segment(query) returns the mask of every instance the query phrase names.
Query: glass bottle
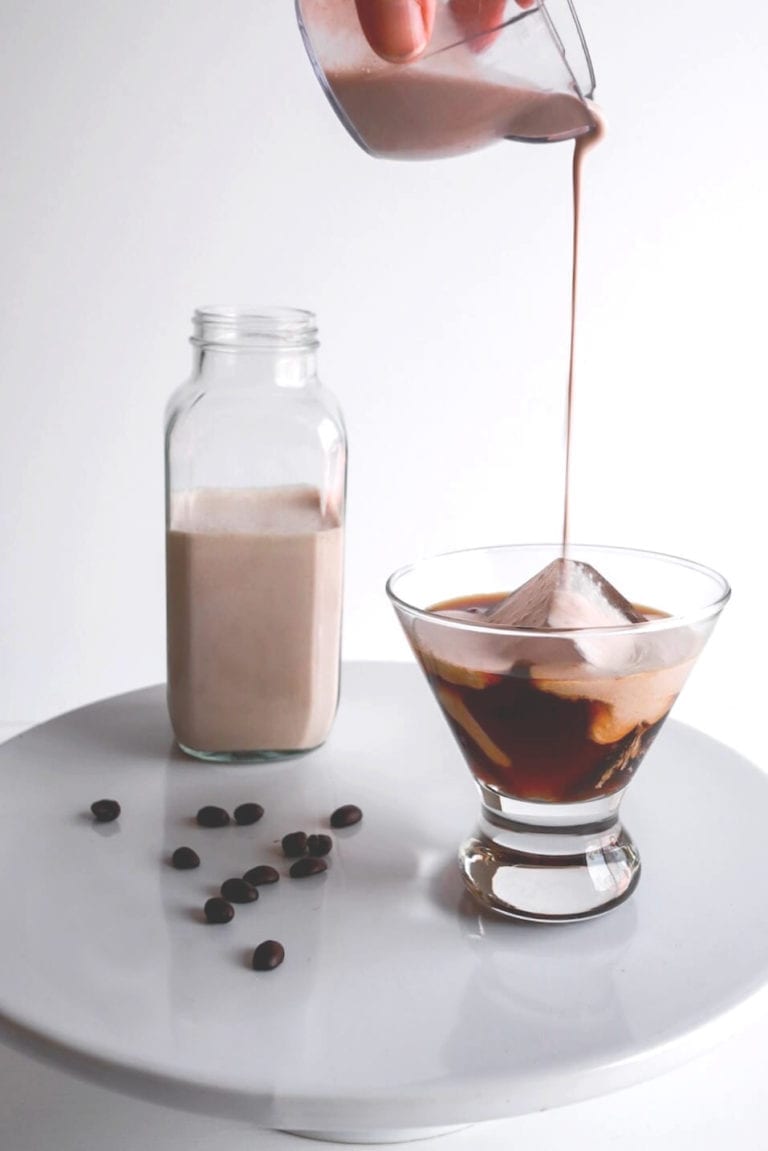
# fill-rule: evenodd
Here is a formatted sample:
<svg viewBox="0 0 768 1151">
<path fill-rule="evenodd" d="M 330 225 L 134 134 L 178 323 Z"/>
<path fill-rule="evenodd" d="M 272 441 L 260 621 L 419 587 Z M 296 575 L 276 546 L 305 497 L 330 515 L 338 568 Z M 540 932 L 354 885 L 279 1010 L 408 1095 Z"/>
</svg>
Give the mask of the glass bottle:
<svg viewBox="0 0 768 1151">
<path fill-rule="evenodd" d="M 202 759 L 229 762 L 277 759 L 310 750 L 326 741 L 338 702 L 346 461 L 346 437 L 339 406 L 316 378 L 317 329 L 311 312 L 285 308 L 246 310 L 203 308 L 193 315 L 193 374 L 172 396 L 166 412 L 166 531 L 168 706 L 175 737 L 183 751 Z"/>
</svg>

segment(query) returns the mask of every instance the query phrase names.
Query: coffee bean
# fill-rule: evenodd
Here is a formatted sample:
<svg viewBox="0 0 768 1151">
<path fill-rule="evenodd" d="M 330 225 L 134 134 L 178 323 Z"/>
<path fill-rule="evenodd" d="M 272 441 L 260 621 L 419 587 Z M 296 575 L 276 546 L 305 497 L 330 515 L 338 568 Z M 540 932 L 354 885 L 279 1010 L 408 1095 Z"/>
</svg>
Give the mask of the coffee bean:
<svg viewBox="0 0 768 1151">
<path fill-rule="evenodd" d="M 229 824 L 230 818 L 228 814 L 223 808 L 210 805 L 202 807 L 198 812 L 196 817 L 198 825 L 208 828 L 217 828 L 225 826 Z"/>
<path fill-rule="evenodd" d="M 319 874 L 327 870 L 327 865 L 324 859 L 308 856 L 298 859 L 290 868 L 290 876 L 293 878 L 303 878 Z"/>
<path fill-rule="evenodd" d="M 348 804 L 340 807 L 333 812 L 330 818 L 330 823 L 333 828 L 342 828 L 351 826 L 361 821 L 363 813 L 360 808 L 352 804 Z"/>
<path fill-rule="evenodd" d="M 243 826 L 255 824 L 264 816 L 264 810 L 262 806 L 256 803 L 244 803 L 235 808 L 234 813 L 234 818 L 237 824 Z"/>
<path fill-rule="evenodd" d="M 172 859 L 172 864 L 174 868 L 182 870 L 198 868 L 200 865 L 200 856 L 190 847 L 183 846 L 178 848 L 173 852 Z"/>
<path fill-rule="evenodd" d="M 275 883 L 279 881 L 279 874 L 276 869 L 268 865 L 260 865 L 252 868 L 244 874 L 243 879 L 255 887 L 262 885 Z"/>
<path fill-rule="evenodd" d="M 223 882 L 220 889 L 222 897 L 226 900 L 235 903 L 250 903 L 255 901 L 259 898 L 259 893 L 255 886 L 244 879 L 237 877 L 227 879 Z"/>
<path fill-rule="evenodd" d="M 298 831 L 287 835 L 283 837 L 281 842 L 284 855 L 289 858 L 302 856 L 306 854 L 307 848 L 307 837 L 304 832 Z"/>
<path fill-rule="evenodd" d="M 307 841 L 308 855 L 315 857 L 327 856 L 333 848 L 333 842 L 330 836 L 323 834 L 314 834 L 309 836 Z"/>
<path fill-rule="evenodd" d="M 252 959 L 252 966 L 254 970 L 261 971 L 271 970 L 279 966 L 283 962 L 285 955 L 284 947 L 278 941 L 272 940 L 266 940 L 259 945 L 254 951 Z"/>
<path fill-rule="evenodd" d="M 230 922 L 233 918 L 235 913 L 234 908 L 231 904 L 224 899 L 219 897 L 212 897 L 205 902 L 204 909 L 205 917 L 209 924 L 225 924 Z"/>
<path fill-rule="evenodd" d="M 91 804 L 91 810 L 97 822 L 104 823 L 113 821 L 118 818 L 121 813 L 121 806 L 116 800 L 110 799 L 100 799 Z"/>
</svg>

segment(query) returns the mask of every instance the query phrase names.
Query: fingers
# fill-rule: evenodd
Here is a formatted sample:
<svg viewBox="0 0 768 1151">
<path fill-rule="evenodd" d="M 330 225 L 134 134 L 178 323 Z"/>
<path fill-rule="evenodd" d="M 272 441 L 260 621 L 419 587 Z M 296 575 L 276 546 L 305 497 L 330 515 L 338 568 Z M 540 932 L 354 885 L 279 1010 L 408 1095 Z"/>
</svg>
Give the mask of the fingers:
<svg viewBox="0 0 768 1151">
<path fill-rule="evenodd" d="M 432 32 L 438 0 L 355 0 L 361 26 L 369 44 L 378 55 L 393 62 L 407 62 L 420 56 L 427 46 Z M 497 29 L 503 20 L 507 0 L 449 0 L 449 6 L 454 17 L 468 38 L 477 38 L 473 45 L 476 51 L 480 51 L 489 46 L 495 37 L 491 29 Z M 531 8 L 537 0 L 516 0 L 520 8 Z"/>
<path fill-rule="evenodd" d="M 420 56 L 429 42 L 435 17 L 436 0 L 355 0 L 362 29 L 370 45 L 378 55 L 393 62 L 406 62 Z"/>
</svg>

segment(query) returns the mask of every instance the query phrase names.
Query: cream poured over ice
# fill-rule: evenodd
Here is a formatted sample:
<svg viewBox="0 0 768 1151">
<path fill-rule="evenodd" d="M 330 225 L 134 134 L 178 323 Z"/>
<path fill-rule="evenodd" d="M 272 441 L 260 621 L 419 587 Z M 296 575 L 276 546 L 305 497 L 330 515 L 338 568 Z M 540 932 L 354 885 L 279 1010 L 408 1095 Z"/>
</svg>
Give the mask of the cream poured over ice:
<svg viewBox="0 0 768 1151">
<path fill-rule="evenodd" d="M 622 605 L 624 599 L 589 565 L 559 558 L 508 596 L 492 593 L 456 597 L 432 606 L 428 615 L 418 614 L 405 628 L 413 648 L 475 776 L 487 787 L 521 799 L 559 803 L 593 800 L 625 788 L 682 689 L 704 639 L 695 628 L 666 627 L 662 614 Z"/>
<path fill-rule="evenodd" d="M 515 628 L 558 629 L 620 626 L 624 624 L 642 622 L 645 617 L 590 564 L 564 558 L 560 558 L 553 561 L 503 600 L 484 616 L 487 623 L 500 628 Z"/>
<path fill-rule="evenodd" d="M 174 732 L 181 745 L 200 751 L 300 750 L 315 747 L 325 739 L 335 714 L 338 689 L 343 533 L 333 509 L 322 509 L 320 493 L 309 486 L 265 489 L 199 490 L 173 493 L 167 542 L 168 668 L 169 709 Z"/>
<path fill-rule="evenodd" d="M 542 91 L 486 66 L 466 45 L 450 46 L 405 67 L 375 62 L 355 71 L 327 70 L 326 77 L 347 122 L 367 150 L 377 156 L 413 159 L 461 154 L 502 138 L 539 141 L 575 138 L 572 170 L 573 238 L 571 269 L 571 324 L 568 375 L 562 556 L 506 597 L 498 596 L 492 605 L 475 604 L 467 611 L 459 601 L 438 611 L 470 626 L 465 630 L 434 628 L 423 621 L 415 625 L 412 641 L 426 668 L 444 682 L 446 692 L 465 687 L 470 693 L 498 687 L 497 679 L 524 675 L 529 689 L 573 701 L 591 701 L 595 708 L 590 738 L 602 745 L 622 738 L 638 725 L 652 728 L 668 711 L 690 667 L 690 652 L 671 667 L 662 640 L 636 642 L 630 626 L 647 618 L 592 567 L 569 558 L 569 489 L 573 408 L 581 172 L 584 154 L 604 133 L 598 111 L 574 94 Z M 481 629 L 521 629 L 529 633 L 501 641 Z M 534 632 L 561 631 L 575 635 L 541 639 Z M 462 727 L 466 716 L 454 699 L 453 719 Z"/>
</svg>

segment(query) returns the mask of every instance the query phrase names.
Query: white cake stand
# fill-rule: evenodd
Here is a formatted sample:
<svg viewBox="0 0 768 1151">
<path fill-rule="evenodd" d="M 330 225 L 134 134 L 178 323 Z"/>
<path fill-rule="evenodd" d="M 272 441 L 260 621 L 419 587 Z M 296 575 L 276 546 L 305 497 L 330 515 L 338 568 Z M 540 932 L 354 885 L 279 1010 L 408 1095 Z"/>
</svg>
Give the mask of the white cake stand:
<svg viewBox="0 0 768 1151">
<path fill-rule="evenodd" d="M 151 688 L 94 704 L 25 733 L 0 749 L 0 899 L 6 939 L 0 953 L 0 1031 L 5 1039 L 104 1085 L 169 1105 L 346 1142 L 414 1139 L 465 1124 L 553 1107 L 615 1090 L 663 1072 L 731 1032 L 745 1003 L 768 981 L 768 881 L 763 847 L 768 809 L 768 777 L 728 749 L 673 721 L 662 734 L 629 793 L 623 812 L 643 856 L 643 877 L 634 898 L 601 920 L 551 927 L 491 919 L 464 896 L 455 861 L 456 846 L 474 824 L 478 798 L 458 752 L 416 669 L 402 665 L 356 664 L 344 668 L 343 703 L 330 743 L 312 756 L 279 765 L 224 767 L 199 764 L 173 752 L 161 688 Z M 338 833 L 326 876 L 289 880 L 278 842 L 288 830 L 326 830 L 331 810 L 348 801 L 365 809 L 363 824 Z M 199 908 L 223 880 L 261 862 L 276 864 L 284 877 L 222 928 L 204 924 Z M 205 802 L 231 808 L 250 799 L 262 803 L 267 814 L 255 827 L 203 830 L 192 817 Z M 272 973 L 255 973 L 249 965 L 253 947 L 267 937 L 284 942 L 286 962 Z M 94 825 L 88 805 L 102 796 L 119 799 L 124 813 L 115 824 Z M 167 857 L 180 844 L 195 846 L 203 860 L 197 871 L 173 871 Z"/>
</svg>

